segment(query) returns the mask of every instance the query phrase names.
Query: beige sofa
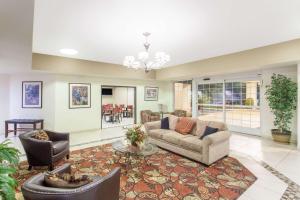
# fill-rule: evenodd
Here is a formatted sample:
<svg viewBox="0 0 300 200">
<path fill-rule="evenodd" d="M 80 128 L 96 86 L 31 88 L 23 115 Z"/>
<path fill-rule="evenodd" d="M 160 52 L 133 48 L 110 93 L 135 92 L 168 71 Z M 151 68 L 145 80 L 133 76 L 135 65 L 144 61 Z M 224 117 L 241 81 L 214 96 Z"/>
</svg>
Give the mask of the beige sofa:
<svg viewBox="0 0 300 200">
<path fill-rule="evenodd" d="M 207 121 L 203 121 L 193 118 L 191 119 L 195 120 L 195 125 L 193 129 L 190 134 L 186 135 L 181 134 L 175 131 L 176 122 L 180 119 L 177 117 L 169 114 L 169 120 L 170 130 L 160 129 L 161 123 L 160 121 L 150 122 L 144 124 L 146 132 L 149 138 L 149 142 L 157 145 L 163 148 L 184 156 L 202 163 L 209 165 L 229 154 L 229 145 L 230 133 L 224 123 L 220 122 Z M 214 127 L 220 129 L 217 133 L 212 134 L 205 137 L 201 140 L 199 138 L 204 132 L 206 126 Z"/>
</svg>

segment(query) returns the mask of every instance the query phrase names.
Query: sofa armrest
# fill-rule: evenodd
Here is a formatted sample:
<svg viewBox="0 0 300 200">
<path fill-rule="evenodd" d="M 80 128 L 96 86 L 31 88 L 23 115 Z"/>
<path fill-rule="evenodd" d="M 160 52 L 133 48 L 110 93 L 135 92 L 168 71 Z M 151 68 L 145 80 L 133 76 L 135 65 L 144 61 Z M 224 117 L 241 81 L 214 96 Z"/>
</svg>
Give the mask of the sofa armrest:
<svg viewBox="0 0 300 200">
<path fill-rule="evenodd" d="M 219 131 L 219 132 L 209 135 L 203 138 L 203 141 L 205 145 L 217 144 L 218 143 L 226 140 L 230 140 L 229 139 L 231 135 L 232 134 L 228 131 Z"/>
<path fill-rule="evenodd" d="M 144 125 L 146 132 L 147 133 L 151 130 L 156 129 L 160 129 L 161 125 L 161 121 L 155 121 L 151 122 L 146 122 Z"/>
</svg>

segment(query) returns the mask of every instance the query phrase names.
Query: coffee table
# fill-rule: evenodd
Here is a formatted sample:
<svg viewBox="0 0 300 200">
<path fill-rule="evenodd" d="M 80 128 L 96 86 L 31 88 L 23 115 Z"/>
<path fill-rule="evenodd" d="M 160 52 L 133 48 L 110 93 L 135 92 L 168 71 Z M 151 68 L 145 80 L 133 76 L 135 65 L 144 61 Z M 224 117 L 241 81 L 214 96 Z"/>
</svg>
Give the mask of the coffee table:
<svg viewBox="0 0 300 200">
<path fill-rule="evenodd" d="M 134 147 L 125 140 L 119 140 L 117 141 L 112 143 L 112 146 L 115 151 L 115 155 L 119 158 L 118 159 L 114 161 L 120 163 L 120 161 L 123 157 L 125 161 L 124 163 L 126 168 L 126 173 L 134 163 L 131 161 L 135 160 L 133 158 L 138 161 L 137 165 L 141 160 L 146 160 L 147 163 L 146 157 L 155 153 L 158 151 L 158 147 L 157 146 L 150 143 L 145 142 L 144 145 L 143 145 L 139 148 Z"/>
</svg>

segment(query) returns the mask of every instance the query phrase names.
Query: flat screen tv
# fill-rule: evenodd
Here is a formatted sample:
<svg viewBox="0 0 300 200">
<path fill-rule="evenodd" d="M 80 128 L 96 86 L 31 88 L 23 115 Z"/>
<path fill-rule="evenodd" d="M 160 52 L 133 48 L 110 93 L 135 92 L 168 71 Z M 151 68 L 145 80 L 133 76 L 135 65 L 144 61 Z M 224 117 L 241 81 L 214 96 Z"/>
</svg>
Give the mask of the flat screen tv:
<svg viewBox="0 0 300 200">
<path fill-rule="evenodd" d="M 102 95 L 112 95 L 113 93 L 112 88 L 102 88 Z"/>
</svg>

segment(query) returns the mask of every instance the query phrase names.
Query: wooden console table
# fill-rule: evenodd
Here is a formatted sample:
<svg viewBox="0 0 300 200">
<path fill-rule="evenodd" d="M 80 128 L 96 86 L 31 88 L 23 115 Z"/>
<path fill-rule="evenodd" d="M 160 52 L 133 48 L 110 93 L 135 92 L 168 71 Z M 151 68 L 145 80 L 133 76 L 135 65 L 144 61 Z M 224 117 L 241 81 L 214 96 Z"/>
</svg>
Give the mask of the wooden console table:
<svg viewBox="0 0 300 200">
<path fill-rule="evenodd" d="M 6 120 L 5 123 L 5 137 L 8 137 L 8 133 L 10 132 L 14 132 L 15 137 L 17 133 L 17 125 L 20 124 L 29 124 L 33 125 L 33 128 L 30 128 L 31 131 L 32 130 L 36 130 L 37 128 L 37 124 L 40 124 L 40 129 L 43 129 L 43 125 L 44 121 L 43 119 L 14 119 L 10 120 Z M 14 125 L 14 129 L 13 130 L 9 130 L 9 124 L 13 124 Z M 29 128 L 22 128 L 22 130 L 28 129 L 30 129 Z"/>
</svg>

